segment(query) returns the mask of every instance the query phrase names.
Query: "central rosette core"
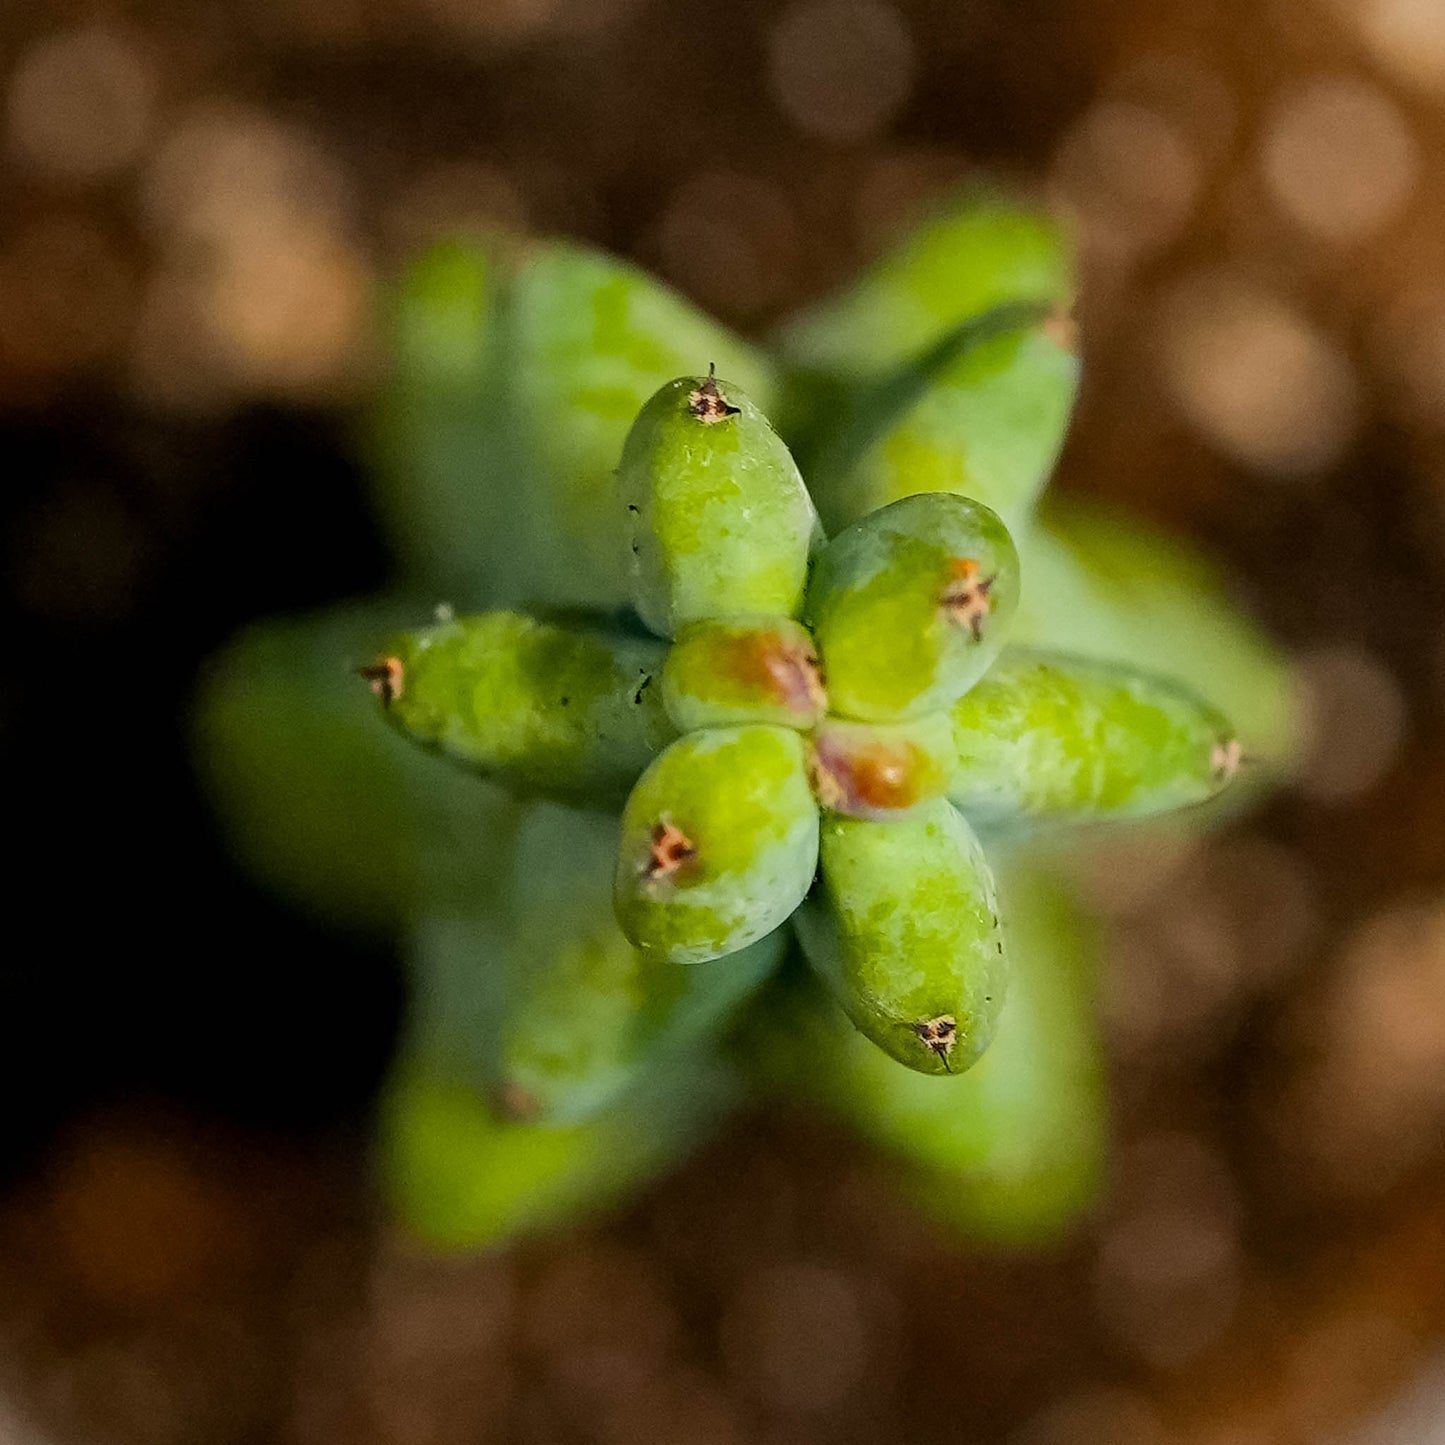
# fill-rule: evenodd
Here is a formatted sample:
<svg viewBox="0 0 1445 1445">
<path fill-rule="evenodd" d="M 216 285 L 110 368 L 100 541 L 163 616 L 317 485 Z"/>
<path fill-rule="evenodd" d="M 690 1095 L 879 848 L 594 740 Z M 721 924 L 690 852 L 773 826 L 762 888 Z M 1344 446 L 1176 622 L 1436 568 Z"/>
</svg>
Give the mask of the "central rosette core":
<svg viewBox="0 0 1445 1445">
<path fill-rule="evenodd" d="M 668 654 L 662 676 L 664 706 L 680 733 L 758 723 L 793 728 L 807 735 L 807 774 L 816 802 L 825 809 L 854 817 L 885 818 L 945 792 L 957 759 L 952 726 L 946 711 L 933 711 L 900 721 L 868 723 L 830 715 L 826 664 L 808 629 L 790 618 L 749 618 L 691 624 L 681 631 Z"/>
</svg>

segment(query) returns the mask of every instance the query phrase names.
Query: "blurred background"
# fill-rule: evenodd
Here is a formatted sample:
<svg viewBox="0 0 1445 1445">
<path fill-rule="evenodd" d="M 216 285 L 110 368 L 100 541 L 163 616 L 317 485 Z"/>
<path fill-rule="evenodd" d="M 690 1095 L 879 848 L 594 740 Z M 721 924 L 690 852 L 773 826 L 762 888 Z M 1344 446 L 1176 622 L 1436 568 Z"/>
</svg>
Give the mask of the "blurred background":
<svg viewBox="0 0 1445 1445">
<path fill-rule="evenodd" d="M 0 14 L 0 415 L 7 831 L 21 860 L 0 987 L 0 1442 L 670 1442 L 709 1445 L 975 1441 L 1011 1445 L 1421 1445 L 1445 1438 L 1445 192 L 1445 9 L 1438 0 L 809 0 L 688 8 L 655 0 L 51 0 Z M 1213 548 L 1296 664 L 1313 723 L 1300 779 L 1214 838 L 1111 851 L 1080 871 L 1109 934 L 1103 1001 L 1116 1139 L 1107 1199 L 1072 1241 L 1043 1255 L 966 1251 L 917 1220 L 867 1153 L 804 1116 L 745 1122 L 610 1224 L 466 1262 L 428 1259 L 379 1222 L 367 1169 L 368 1118 L 405 1003 L 395 959 L 311 926 L 234 871 L 190 776 L 184 708 L 201 660 L 244 621 L 377 587 L 389 562 L 367 510 L 354 437 L 378 361 L 370 317 L 378 278 L 438 228 L 489 222 L 582 238 L 638 260 L 749 335 L 842 281 L 941 190 L 982 171 L 1071 208 L 1083 251 L 1084 396 L 1056 486 L 1116 500 Z"/>
</svg>

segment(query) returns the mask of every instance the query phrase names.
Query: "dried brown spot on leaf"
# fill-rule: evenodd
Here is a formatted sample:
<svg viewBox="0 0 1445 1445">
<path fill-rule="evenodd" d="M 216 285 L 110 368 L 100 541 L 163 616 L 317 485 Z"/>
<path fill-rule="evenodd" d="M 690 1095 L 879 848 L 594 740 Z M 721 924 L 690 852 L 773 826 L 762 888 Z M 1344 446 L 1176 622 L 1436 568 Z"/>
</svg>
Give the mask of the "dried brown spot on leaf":
<svg viewBox="0 0 1445 1445">
<path fill-rule="evenodd" d="M 916 1023 L 913 1027 L 923 1045 L 938 1057 L 947 1071 L 951 1072 L 948 1060 L 956 1039 L 956 1022 L 953 1016 L 944 1015 L 933 1019 Z"/>
<path fill-rule="evenodd" d="M 740 409 L 730 404 L 720 389 L 716 380 L 714 367 L 710 365 L 708 377 L 689 395 L 689 411 L 706 424 L 715 424 L 739 413 Z"/>
<path fill-rule="evenodd" d="M 649 881 L 655 882 L 676 876 L 697 857 L 696 845 L 671 819 L 662 819 L 652 828 L 650 853 L 644 874 Z"/>
<path fill-rule="evenodd" d="M 942 609 L 956 625 L 968 627 L 977 641 L 981 638 L 983 622 L 992 607 L 991 591 L 994 581 L 993 577 L 983 578 L 978 561 L 971 558 L 953 558 L 950 563 L 951 578 L 944 589 L 941 600 Z"/>
<path fill-rule="evenodd" d="M 1242 745 L 1236 737 L 1217 742 L 1211 752 L 1210 763 L 1217 783 L 1222 785 L 1232 780 L 1238 771 L 1243 759 Z"/>
<path fill-rule="evenodd" d="M 358 670 L 360 675 L 367 680 L 371 691 L 381 700 L 384 706 L 388 706 L 401 695 L 404 677 L 404 666 L 397 657 L 387 657 Z"/>
</svg>

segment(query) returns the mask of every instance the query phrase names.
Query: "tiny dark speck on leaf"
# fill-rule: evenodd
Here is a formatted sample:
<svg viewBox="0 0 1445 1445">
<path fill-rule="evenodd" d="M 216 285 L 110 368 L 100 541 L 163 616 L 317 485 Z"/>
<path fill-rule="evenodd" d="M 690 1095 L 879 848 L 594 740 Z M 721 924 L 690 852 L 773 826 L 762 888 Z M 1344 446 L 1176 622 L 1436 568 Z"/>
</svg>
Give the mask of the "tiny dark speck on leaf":
<svg viewBox="0 0 1445 1445">
<path fill-rule="evenodd" d="M 570 703 L 570 697 L 564 695 L 560 700 L 560 706 L 568 706 Z"/>
<path fill-rule="evenodd" d="M 628 504 L 627 509 L 632 515 L 640 515 L 640 509 L 634 504 Z"/>
</svg>

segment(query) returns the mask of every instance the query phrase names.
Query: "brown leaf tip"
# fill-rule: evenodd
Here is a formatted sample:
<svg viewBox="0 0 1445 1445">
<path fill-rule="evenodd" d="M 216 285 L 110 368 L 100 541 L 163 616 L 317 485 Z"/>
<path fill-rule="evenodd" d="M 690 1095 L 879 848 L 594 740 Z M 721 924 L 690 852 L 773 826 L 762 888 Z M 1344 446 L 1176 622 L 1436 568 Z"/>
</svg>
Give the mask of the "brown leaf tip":
<svg viewBox="0 0 1445 1445">
<path fill-rule="evenodd" d="M 951 1072 L 948 1060 L 956 1039 L 956 1022 L 953 1016 L 945 1015 L 933 1019 L 916 1023 L 913 1027 L 923 1045 L 934 1053 L 944 1065 L 946 1071 Z"/>
<path fill-rule="evenodd" d="M 1230 738 L 1216 743 L 1211 751 L 1210 764 L 1217 784 L 1223 786 L 1232 780 L 1237 773 L 1244 758 L 1242 746 L 1238 738 Z"/>
<path fill-rule="evenodd" d="M 500 1103 L 502 1115 L 509 1120 L 523 1123 L 535 1121 L 541 1115 L 541 1106 L 535 1095 L 523 1086 L 514 1081 L 508 1081 L 502 1086 Z"/>
<path fill-rule="evenodd" d="M 983 623 L 992 607 L 991 592 L 995 579 L 982 577 L 979 562 L 971 558 L 955 558 L 950 561 L 951 578 L 942 593 L 941 604 L 944 611 L 955 624 L 968 627 L 976 641 L 981 640 Z"/>
<path fill-rule="evenodd" d="M 1065 351 L 1077 352 L 1079 344 L 1079 327 L 1073 311 L 1072 303 L 1060 302 L 1042 324 L 1042 333 Z"/>
<path fill-rule="evenodd" d="M 381 700 L 383 706 L 390 706 L 402 693 L 404 670 L 401 660 L 393 656 L 384 658 L 373 664 L 360 668 L 358 673 L 368 682 L 371 692 Z"/>
<path fill-rule="evenodd" d="M 708 375 L 689 396 L 689 412 L 706 424 L 715 424 L 739 413 L 740 409 L 730 404 L 718 386 L 714 366 L 710 365 Z"/>
<path fill-rule="evenodd" d="M 674 877 L 697 857 L 697 848 L 690 838 L 672 821 L 664 818 L 653 826 L 649 856 L 645 869 L 645 876 L 650 883 Z"/>
</svg>

